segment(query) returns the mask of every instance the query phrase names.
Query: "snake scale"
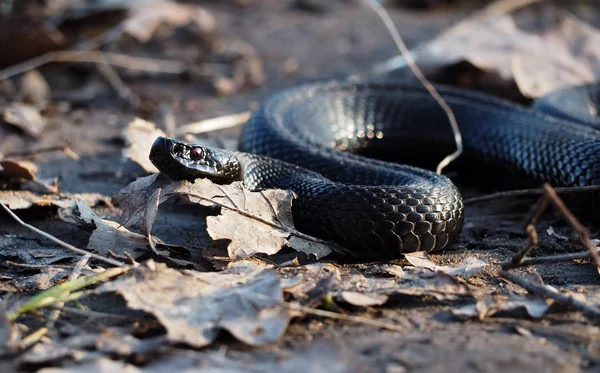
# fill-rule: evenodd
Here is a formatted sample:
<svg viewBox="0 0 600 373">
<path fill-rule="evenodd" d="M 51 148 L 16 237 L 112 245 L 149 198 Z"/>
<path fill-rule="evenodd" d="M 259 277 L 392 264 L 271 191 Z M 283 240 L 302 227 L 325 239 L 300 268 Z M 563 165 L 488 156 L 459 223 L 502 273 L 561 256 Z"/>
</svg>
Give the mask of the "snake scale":
<svg viewBox="0 0 600 373">
<path fill-rule="evenodd" d="M 192 180 L 205 176 L 220 184 L 242 179 L 244 187 L 254 190 L 269 188 L 289 189 L 298 194 L 292 205 L 294 223 L 300 231 L 341 244 L 360 257 L 395 256 L 405 252 L 441 250 L 459 234 L 464 218 L 463 202 L 459 190 L 448 177 L 427 170 L 456 148 L 445 112 L 421 85 L 401 82 L 346 82 L 334 81 L 304 85 L 286 90 L 267 99 L 253 114 L 242 130 L 239 152 L 204 147 L 164 137 L 156 139 L 149 157 L 159 170 L 173 178 Z M 538 188 L 545 182 L 564 187 L 600 185 L 600 120 L 591 109 L 597 109 L 600 89 L 594 84 L 557 91 L 537 101 L 532 108 L 521 106 L 478 92 L 440 85 L 435 86 L 455 113 L 463 137 L 464 153 L 453 166 L 459 174 L 480 185 L 494 189 Z"/>
</svg>

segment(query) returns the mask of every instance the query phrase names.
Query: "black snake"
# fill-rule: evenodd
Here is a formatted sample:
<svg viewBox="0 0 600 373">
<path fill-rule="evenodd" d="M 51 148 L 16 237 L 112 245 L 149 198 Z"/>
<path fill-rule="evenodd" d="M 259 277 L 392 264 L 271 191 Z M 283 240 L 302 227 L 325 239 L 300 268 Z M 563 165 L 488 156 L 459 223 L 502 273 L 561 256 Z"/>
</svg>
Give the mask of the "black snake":
<svg viewBox="0 0 600 373">
<path fill-rule="evenodd" d="M 464 215 L 462 198 L 457 188 L 447 177 L 418 167 L 392 162 L 397 161 L 429 168 L 455 149 L 454 139 L 445 113 L 421 85 L 397 82 L 375 83 L 326 82 L 293 88 L 271 97 L 257 110 L 243 128 L 239 152 L 207 148 L 162 137 L 156 139 L 149 157 L 160 171 L 174 178 L 192 180 L 203 176 L 225 184 L 239 179 L 251 190 L 266 188 L 290 189 L 298 195 L 292 206 L 294 222 L 299 230 L 344 245 L 358 256 L 396 256 L 403 252 L 441 250 L 460 232 Z M 537 102 L 533 108 L 527 108 L 476 92 L 442 86 L 436 87 L 452 109 L 458 121 L 464 142 L 464 153 L 453 166 L 461 175 L 482 185 L 497 189 L 539 187 L 544 181 L 556 186 L 577 186 L 600 185 L 600 121 L 593 111 L 598 108 L 599 88 L 594 84 L 558 91 Z"/>
</svg>

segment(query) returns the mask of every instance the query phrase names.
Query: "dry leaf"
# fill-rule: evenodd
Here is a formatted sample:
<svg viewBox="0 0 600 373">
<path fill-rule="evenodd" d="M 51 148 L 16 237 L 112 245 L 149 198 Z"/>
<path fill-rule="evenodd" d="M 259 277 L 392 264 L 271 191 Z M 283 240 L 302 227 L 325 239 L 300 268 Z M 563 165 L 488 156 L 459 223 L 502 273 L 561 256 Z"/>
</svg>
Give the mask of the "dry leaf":
<svg viewBox="0 0 600 373">
<path fill-rule="evenodd" d="M 94 229 L 88 243 L 86 250 L 96 252 L 102 255 L 107 255 L 110 251 L 117 255 L 123 256 L 126 252 L 136 258 L 147 251 L 146 246 L 147 242 L 145 236 L 137 233 L 131 232 L 118 223 L 98 217 L 86 203 L 80 200 L 72 199 L 68 207 L 59 209 L 59 215 L 62 220 L 80 226 L 93 227 Z"/>
<path fill-rule="evenodd" d="M 455 316 L 463 318 L 477 318 L 481 320 L 487 317 L 490 317 L 499 313 L 508 313 L 513 314 L 525 311 L 530 317 L 537 318 L 541 318 L 546 312 L 552 303 L 552 300 L 547 300 L 543 297 L 538 295 L 517 295 L 511 294 L 510 296 L 498 295 L 492 295 L 480 298 L 475 304 L 470 304 L 459 308 L 452 311 Z"/>
<path fill-rule="evenodd" d="M 467 257 L 455 267 L 441 266 L 436 265 L 428 254 L 424 252 L 407 253 L 403 256 L 414 266 L 420 268 L 425 268 L 435 272 L 442 272 L 452 276 L 460 276 L 465 279 L 470 278 L 484 269 L 486 265 L 486 263 L 475 257 Z"/>
<path fill-rule="evenodd" d="M 511 15 L 500 15 L 475 24 L 470 20 L 465 21 L 470 27 L 455 27 L 416 51 L 421 65 L 429 67 L 440 67 L 450 65 L 465 60 L 486 71 L 494 71 L 507 80 L 515 80 L 524 96 L 539 97 L 563 87 L 597 81 L 600 75 L 597 61 L 600 61 L 600 31 L 572 16 L 562 12 L 557 14 L 557 21 L 553 28 L 548 31 L 528 32 L 519 29 Z"/>
<path fill-rule="evenodd" d="M 38 171 L 37 166 L 32 162 L 25 160 L 15 160 L 5 159 L 0 161 L 0 180 L 6 180 L 9 184 L 9 188 L 15 189 L 28 190 L 39 193 L 59 193 L 57 178 L 42 179 L 38 179 L 36 175 Z"/>
<path fill-rule="evenodd" d="M 193 271 L 178 271 L 168 268 L 162 264 L 156 264 L 156 269 L 152 270 L 146 266 L 140 267 L 127 276 L 103 285 L 98 292 L 117 291 L 123 295 L 129 307 L 153 314 L 167 330 L 167 336 L 172 342 L 189 344 L 195 347 L 202 347 L 208 345 L 214 341 L 222 329 L 226 330 L 240 341 L 250 345 L 262 345 L 277 342 L 286 330 L 290 317 L 288 309 L 279 305 L 284 299 L 279 275 L 252 262 L 238 262 L 232 264 L 227 270 L 217 273 L 204 273 Z"/>
<path fill-rule="evenodd" d="M 46 207 L 51 208 L 68 206 L 68 202 L 55 195 L 38 195 L 28 191 L 14 191 L 10 190 L 8 191 L 0 191 L 0 202 L 2 202 L 12 210 L 20 210 L 27 209 L 33 206 L 38 207 Z"/>
<path fill-rule="evenodd" d="M 151 5 L 144 5 L 133 7 L 130 11 L 130 15 L 123 25 L 124 31 L 138 40 L 143 43 L 148 42 L 160 25 L 167 24 L 174 27 L 181 27 L 190 24 L 194 24 L 202 35 L 214 30 L 216 23 L 213 15 L 202 7 L 196 5 L 179 3 L 168 1 L 156 1 Z"/>
<path fill-rule="evenodd" d="M 357 292 L 347 291 L 342 291 L 341 294 L 341 298 L 346 302 L 353 305 L 362 307 L 375 306 L 381 305 L 388 301 L 388 297 L 382 294 L 376 295 L 371 295 Z"/>
<path fill-rule="evenodd" d="M 161 188 L 159 203 L 175 195 L 186 196 L 191 202 L 209 206 L 215 204 L 226 206 L 221 209 L 221 215 L 207 217 L 207 231 L 213 239 L 229 239 L 228 254 L 233 259 L 240 259 L 260 253 L 273 254 L 277 252 L 284 246 L 288 245 L 299 251 L 321 258 L 332 252 L 332 248 L 318 240 L 312 240 L 294 233 L 293 220 L 291 212 L 292 195 L 289 191 L 275 190 L 268 190 L 260 192 L 251 192 L 243 187 L 239 181 L 228 185 L 218 185 L 206 179 L 199 179 L 192 183 L 184 181 L 173 181 L 163 175 L 152 175 L 137 180 L 116 194 L 112 199 L 122 207 L 125 221 L 123 226 L 130 226 L 140 221 L 148 208 L 155 209 L 151 197 L 157 189 Z"/>
<path fill-rule="evenodd" d="M 41 73 L 36 70 L 30 70 L 23 75 L 20 84 L 20 95 L 23 101 L 31 104 L 40 109 L 44 109 L 46 105 L 51 99 L 51 91 L 48 83 Z"/>
<path fill-rule="evenodd" d="M 33 137 L 37 137 L 45 127 L 47 123 L 46 119 L 42 117 L 39 109 L 32 105 L 18 102 L 13 102 L 3 110 L 3 118 L 5 122 L 19 127 L 25 133 Z"/>
<path fill-rule="evenodd" d="M 77 373 L 82 372 L 105 373 L 112 373 L 116 372 L 125 373 L 140 373 L 143 371 L 133 365 L 126 363 L 112 360 L 105 357 L 100 357 L 93 360 L 83 362 L 83 363 L 64 368 L 55 367 L 49 368 L 44 368 L 37 371 L 39 373 Z"/>
<path fill-rule="evenodd" d="M 160 136 L 165 136 L 164 132 L 156 127 L 153 123 L 144 120 L 140 118 L 136 118 L 126 126 L 122 134 L 126 147 L 123 151 L 123 157 L 130 159 L 138 164 L 146 171 L 150 173 L 158 172 L 157 168 L 150 161 L 148 156 L 153 143 Z"/>
</svg>

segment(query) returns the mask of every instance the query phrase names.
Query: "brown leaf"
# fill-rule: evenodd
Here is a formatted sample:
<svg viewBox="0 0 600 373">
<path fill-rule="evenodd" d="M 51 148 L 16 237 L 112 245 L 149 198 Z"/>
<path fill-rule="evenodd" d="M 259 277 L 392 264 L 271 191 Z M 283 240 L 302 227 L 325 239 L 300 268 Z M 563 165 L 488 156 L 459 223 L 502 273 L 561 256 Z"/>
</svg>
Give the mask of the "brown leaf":
<svg viewBox="0 0 600 373">
<path fill-rule="evenodd" d="M 105 373 L 121 372 L 122 373 L 141 373 L 142 371 L 135 366 L 127 363 L 112 360 L 105 357 L 100 357 L 93 360 L 83 362 L 83 363 L 64 368 L 55 367 L 51 368 L 43 368 L 37 371 L 39 373 L 75 373 L 82 372 Z"/>
<path fill-rule="evenodd" d="M 452 311 L 454 315 L 463 318 L 477 318 L 481 320 L 487 317 L 490 317 L 499 313 L 509 313 L 513 314 L 525 311 L 530 317 L 537 318 L 541 318 L 546 312 L 552 303 L 552 300 L 546 300 L 543 296 L 537 295 L 519 295 L 511 294 L 510 296 L 498 295 L 490 295 L 478 299 L 476 303 L 467 305 Z"/>
<path fill-rule="evenodd" d="M 41 114 L 38 108 L 32 105 L 18 102 L 13 102 L 3 110 L 3 118 L 5 122 L 19 127 L 25 133 L 33 137 L 37 137 L 45 127 L 47 123 L 46 119 Z"/>
<path fill-rule="evenodd" d="M 156 168 L 150 161 L 148 156 L 153 143 L 160 136 L 165 136 L 164 132 L 156 127 L 153 123 L 144 120 L 140 118 L 136 118 L 126 126 L 122 134 L 126 147 L 123 151 L 123 157 L 130 159 L 138 164 L 146 171 L 150 173 L 155 173 L 159 171 Z"/>
<path fill-rule="evenodd" d="M 412 265 L 418 268 L 425 268 L 435 272 L 439 271 L 447 274 L 451 276 L 460 276 L 465 279 L 469 278 L 480 272 L 486 267 L 486 263 L 475 257 L 467 257 L 455 267 L 443 266 L 439 266 L 433 262 L 428 254 L 424 252 L 407 253 L 404 256 Z"/>
<path fill-rule="evenodd" d="M 40 109 L 44 109 L 46 105 L 51 99 L 51 91 L 49 85 L 41 73 L 36 70 L 30 70 L 23 75 L 20 84 L 20 95 L 23 101 L 31 104 Z"/>
<path fill-rule="evenodd" d="M 70 205 L 65 208 L 59 209 L 59 215 L 62 220 L 81 226 L 91 227 L 95 228 L 88 242 L 87 250 L 96 252 L 102 255 L 107 255 L 110 251 L 117 255 L 122 256 L 127 253 L 131 255 L 135 258 L 146 252 L 146 237 L 137 233 L 131 232 L 118 223 L 98 217 L 88 205 L 83 201 L 74 199 L 70 201 Z"/>
<path fill-rule="evenodd" d="M 375 306 L 381 305 L 388 301 L 388 296 L 381 294 L 377 295 L 373 295 L 350 291 L 342 291 L 341 294 L 341 298 L 346 302 L 353 305 L 362 307 Z"/>
<path fill-rule="evenodd" d="M 557 11 L 557 20 L 552 29 L 545 31 L 534 31 L 528 32 L 518 28 L 514 19 L 509 15 L 501 15 L 476 23 L 469 19 L 420 48 L 417 52 L 421 64 L 427 66 L 446 66 L 465 60 L 486 71 L 494 71 L 507 80 L 515 80 L 523 94 L 530 97 L 538 97 L 562 87 L 596 81 L 600 75 L 597 63 L 600 59 L 600 31 L 588 25 L 571 15 Z"/>
<path fill-rule="evenodd" d="M 98 292 L 117 291 L 125 298 L 129 307 L 153 314 L 167 330 L 167 337 L 172 341 L 178 343 L 186 343 L 196 347 L 203 347 L 213 342 L 221 330 L 225 329 L 237 339 L 249 345 L 262 345 L 278 342 L 287 327 L 290 317 L 287 308 L 278 305 L 283 302 L 283 294 L 279 275 L 252 262 L 238 262 L 231 264 L 227 270 L 217 273 L 204 273 L 193 271 L 178 271 L 168 268 L 162 264 L 156 264 L 156 269 L 146 266 L 140 267 L 127 276 L 102 286 Z"/>
<path fill-rule="evenodd" d="M 28 190 L 40 193 L 59 193 L 57 178 L 42 179 L 38 179 L 36 175 L 38 171 L 37 166 L 32 162 L 25 160 L 17 160 L 5 159 L 0 161 L 0 180 L 6 180 L 8 183 L 8 189 L 17 189 Z"/>
<path fill-rule="evenodd" d="M 58 197 L 54 195 L 50 196 L 41 196 L 28 191 L 16 191 L 11 190 L 7 191 L 0 191 L 0 202 L 2 202 L 12 210 L 18 210 L 27 209 L 33 206 L 40 207 L 47 207 L 51 208 L 68 206 L 68 201 L 62 200 Z"/>
<path fill-rule="evenodd" d="M 168 1 L 155 1 L 151 6 L 145 5 L 131 8 L 130 17 L 125 21 L 123 25 L 125 32 L 132 36 L 142 43 L 149 41 L 154 33 L 160 25 L 167 24 L 174 27 L 181 27 L 190 24 L 194 24 L 202 35 L 214 30 L 216 23 L 213 15 L 202 7 L 191 4 L 185 4 Z"/>
<path fill-rule="evenodd" d="M 218 204 L 223 207 L 220 215 L 207 217 L 207 231 L 213 239 L 229 239 L 228 254 L 233 259 L 242 259 L 259 253 L 274 254 L 284 246 L 289 245 L 295 249 L 320 258 L 332 252 L 332 248 L 319 240 L 313 240 L 295 233 L 291 211 L 292 194 L 288 191 L 276 190 L 267 190 L 260 192 L 251 192 L 242 186 L 241 182 L 235 182 L 229 185 L 217 185 L 206 179 L 198 179 L 193 183 L 182 181 L 173 181 L 163 176 L 152 175 L 135 181 L 114 196 L 113 200 L 123 208 L 125 226 L 129 226 L 140 221 L 148 208 L 156 208 L 147 202 L 157 188 L 162 188 L 159 204 L 172 196 L 179 195 L 187 197 L 191 202 L 206 205 Z"/>
</svg>

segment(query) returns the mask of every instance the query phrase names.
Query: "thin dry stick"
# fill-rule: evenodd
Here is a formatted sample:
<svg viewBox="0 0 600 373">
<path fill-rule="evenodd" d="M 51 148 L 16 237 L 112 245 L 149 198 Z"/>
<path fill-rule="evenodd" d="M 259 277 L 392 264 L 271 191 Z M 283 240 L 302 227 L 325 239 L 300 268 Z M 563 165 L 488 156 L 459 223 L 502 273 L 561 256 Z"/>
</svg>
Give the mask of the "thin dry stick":
<svg viewBox="0 0 600 373">
<path fill-rule="evenodd" d="M 282 225 L 277 224 L 262 218 L 254 215 L 236 207 L 234 207 L 218 202 L 206 197 L 199 195 L 186 193 L 186 195 L 198 198 L 205 201 L 212 203 L 219 206 L 236 212 L 242 215 L 247 217 L 261 222 L 274 228 L 288 232 L 291 234 L 309 241 L 324 245 L 330 247 L 336 251 L 344 253 L 348 253 L 347 249 L 330 241 L 326 241 L 303 233 L 289 227 Z"/>
<path fill-rule="evenodd" d="M 463 204 L 468 205 L 484 202 L 487 202 L 493 200 L 509 198 L 521 196 L 528 196 L 543 195 L 545 192 L 543 188 L 538 188 L 534 189 L 528 189 L 504 191 L 471 198 L 463 200 Z M 587 192 L 600 191 L 600 186 L 594 186 L 572 187 L 558 187 L 553 189 L 558 193 L 582 193 Z"/>
<path fill-rule="evenodd" d="M 413 73 L 445 112 L 450 123 L 454 136 L 456 147 L 456 151 L 445 157 L 436 167 L 436 173 L 441 174 L 442 170 L 461 155 L 463 151 L 463 146 L 462 137 L 454 114 L 450 107 L 433 86 L 427 79 L 422 72 L 417 66 L 413 58 L 411 53 L 406 46 L 389 15 L 385 8 L 375 0 L 364 0 L 371 9 L 376 12 L 383 22 L 403 57 L 405 58 L 409 67 Z"/>
<path fill-rule="evenodd" d="M 106 64 L 127 69 L 154 73 L 177 74 L 182 74 L 188 70 L 183 62 L 172 60 L 162 60 L 139 57 L 135 57 L 117 53 L 82 50 L 66 50 L 50 52 L 4 69 L 0 71 L 0 81 L 53 62 L 61 62 Z"/>
<path fill-rule="evenodd" d="M 600 256 L 595 249 L 594 245 L 592 244 L 589 230 L 583 226 L 568 208 L 552 187 L 548 183 L 544 183 L 544 189 L 554 206 L 558 209 L 573 228 L 579 233 L 581 241 L 593 257 L 597 267 L 600 269 Z"/>
<path fill-rule="evenodd" d="M 48 239 L 69 250 L 82 255 L 89 255 L 93 258 L 107 263 L 116 266 L 123 266 L 125 263 L 118 261 L 85 251 L 67 243 L 37 228 L 31 225 L 26 223 L 22 220 L 2 202 L 0 202 L 0 206 L 15 220 L 21 225 Z"/>
<path fill-rule="evenodd" d="M 506 263 L 502 265 L 504 269 L 520 265 L 524 259 L 538 243 L 537 233 L 535 229 L 535 225 L 539 220 L 542 214 L 551 202 L 557 210 L 558 210 L 575 230 L 579 233 L 581 241 L 593 259 L 600 270 L 600 256 L 591 241 L 589 230 L 582 225 L 567 207 L 554 189 L 547 183 L 543 184 L 544 195 L 541 196 L 526 223 L 525 230 L 529 236 L 529 240 L 526 246 L 513 256 L 510 264 Z"/>
<path fill-rule="evenodd" d="M 541 264 L 550 264 L 564 262 L 569 262 L 575 260 L 593 259 L 592 252 L 580 252 L 578 253 L 567 254 L 559 255 L 548 256 L 533 258 L 526 258 L 517 263 L 513 263 L 512 261 L 506 262 L 501 264 L 501 268 L 505 270 L 534 265 Z M 595 249 L 596 253 L 600 253 L 600 249 Z"/>
<path fill-rule="evenodd" d="M 188 133 L 192 133 L 196 134 L 209 132 L 219 130 L 235 127 L 244 123 L 250 118 L 251 112 L 249 111 L 240 113 L 222 116 L 191 123 L 178 127 L 175 133 L 179 136 Z"/>
<path fill-rule="evenodd" d="M 292 303 L 282 302 L 278 303 L 283 306 L 294 310 L 303 312 L 305 313 L 339 320 L 348 321 L 379 327 L 389 330 L 399 332 L 406 332 L 406 329 L 399 327 L 395 325 L 383 322 L 362 317 L 346 315 L 330 311 L 316 309 Z"/>
<path fill-rule="evenodd" d="M 500 276 L 522 287 L 531 293 L 536 293 L 552 299 L 558 302 L 572 307 L 595 317 L 600 317 L 600 309 L 580 301 L 570 296 L 562 294 L 551 288 L 542 284 L 536 284 L 505 271 L 500 271 Z"/>
<path fill-rule="evenodd" d="M 4 155 L 8 158 L 21 157 L 26 157 L 35 156 L 47 152 L 61 151 L 71 158 L 78 160 L 79 156 L 67 145 L 60 145 L 56 146 L 52 146 L 26 150 L 24 151 L 12 151 Z"/>
<path fill-rule="evenodd" d="M 141 101 L 133 92 L 122 80 L 119 75 L 113 67 L 108 64 L 97 63 L 96 66 L 101 75 L 102 75 L 113 89 L 118 93 L 119 97 L 125 101 L 130 105 L 135 108 L 139 107 Z"/>
</svg>

